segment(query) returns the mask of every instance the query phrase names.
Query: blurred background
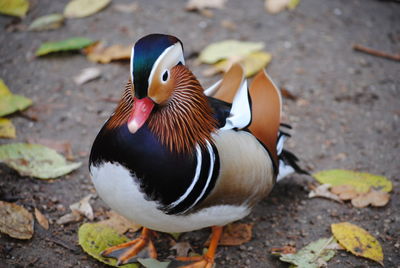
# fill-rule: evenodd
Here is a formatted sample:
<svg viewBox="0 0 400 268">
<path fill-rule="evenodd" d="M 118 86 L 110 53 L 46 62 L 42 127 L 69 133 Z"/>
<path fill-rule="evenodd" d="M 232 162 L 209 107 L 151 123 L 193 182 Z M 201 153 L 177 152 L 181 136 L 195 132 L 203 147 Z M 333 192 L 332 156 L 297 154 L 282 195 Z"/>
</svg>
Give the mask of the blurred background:
<svg viewBox="0 0 400 268">
<path fill-rule="evenodd" d="M 383 208 L 371 208 L 357 209 L 348 204 L 341 204 L 323 199 L 308 199 L 309 186 L 315 182 L 311 177 L 294 175 L 277 185 L 270 196 L 260 203 L 252 214 L 242 221 L 254 223 L 252 240 L 241 247 L 219 247 L 216 267 L 288 267 L 271 253 L 271 248 L 291 245 L 300 248 L 321 237 L 330 237 L 330 223 L 342 221 L 350 221 L 366 229 L 380 241 L 384 251 L 386 267 L 396 267 L 400 262 L 400 204 L 398 193 L 400 167 L 398 159 L 400 136 L 400 4 L 395 1 L 361 0 L 302 0 L 292 8 L 268 6 L 261 0 L 245 1 L 229 0 L 221 2 L 218 8 L 188 8 L 188 1 L 180 0 L 161 1 L 151 0 L 143 1 L 113 0 L 99 12 L 81 18 L 67 17 L 55 30 L 31 31 L 29 27 L 34 20 L 48 14 L 63 13 L 68 1 L 32 0 L 25 17 L 0 15 L 0 77 L 12 92 L 30 98 L 33 104 L 29 109 L 9 116 L 18 131 L 15 140 L 0 139 L 0 144 L 31 141 L 63 142 L 71 145 L 70 158 L 83 163 L 79 169 L 57 180 L 45 181 L 22 176 L 4 165 L 0 165 L 0 200 L 14 201 L 28 209 L 39 208 L 50 221 L 50 230 L 37 229 L 32 239 L 25 241 L 14 239 L 2 234 L 0 238 L 0 266 L 11 267 L 107 267 L 83 252 L 77 244 L 77 229 L 83 221 L 61 225 L 55 221 L 68 212 L 68 206 L 90 193 L 96 195 L 89 177 L 87 166 L 91 143 L 102 125 L 114 109 L 129 77 L 129 61 L 120 48 L 121 57 L 106 63 L 88 59 L 91 49 L 50 53 L 42 56 L 35 56 L 42 43 L 60 41 L 74 37 L 83 37 L 102 42 L 103 48 L 115 45 L 130 46 L 142 36 L 152 33 L 166 33 L 178 37 L 184 45 L 187 64 L 205 87 L 222 78 L 221 73 L 210 71 L 212 65 L 201 63 L 198 57 L 208 45 L 228 39 L 264 43 L 262 50 L 272 56 L 265 70 L 284 92 L 284 122 L 293 125 L 293 136 L 288 142 L 288 148 L 297 154 L 303 166 L 311 172 L 336 168 L 355 170 L 384 175 L 393 182 L 394 193 L 388 205 Z M 379 267 L 379 264 L 342 252 L 329 262 L 329 267 Z M 198 253 L 208 235 L 208 229 L 184 235 L 182 239 L 189 242 Z M 107 207 L 95 196 L 92 201 L 95 219 L 103 219 Z M 83 82 L 76 78 L 87 68 L 94 68 L 94 80 Z M 166 240 L 159 242 L 167 257 L 171 253 Z M 366 53 L 355 50 L 353 46 L 375 49 Z M 390 54 L 392 58 L 378 57 L 382 53 Z"/>
</svg>

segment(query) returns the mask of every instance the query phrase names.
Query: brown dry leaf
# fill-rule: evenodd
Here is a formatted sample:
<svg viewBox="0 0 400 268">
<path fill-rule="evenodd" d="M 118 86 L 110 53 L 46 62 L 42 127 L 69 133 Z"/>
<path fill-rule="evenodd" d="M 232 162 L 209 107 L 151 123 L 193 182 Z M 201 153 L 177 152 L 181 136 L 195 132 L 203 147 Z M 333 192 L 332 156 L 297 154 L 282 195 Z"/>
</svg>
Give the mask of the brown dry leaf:
<svg viewBox="0 0 400 268">
<path fill-rule="evenodd" d="M 228 0 L 189 0 L 186 6 L 186 10 L 189 11 L 194 11 L 210 8 L 222 9 L 227 1 Z"/>
<path fill-rule="evenodd" d="M 297 248 L 289 245 L 287 245 L 280 248 L 272 248 L 271 250 L 271 254 L 275 255 L 290 254 L 295 254 L 297 250 L 295 249 Z"/>
<path fill-rule="evenodd" d="M 77 211 L 84 216 L 90 220 L 93 220 L 94 218 L 93 210 L 89 202 L 92 197 L 91 193 L 78 202 L 75 203 L 71 205 L 70 206 L 71 211 L 77 210 L 75 211 Z"/>
<path fill-rule="evenodd" d="M 187 257 L 190 251 L 194 252 L 189 242 L 179 242 L 170 248 L 170 250 L 176 250 L 177 254 L 177 256 L 182 257 Z"/>
<path fill-rule="evenodd" d="M 114 45 L 108 47 L 104 47 L 104 44 L 100 43 L 97 44 L 93 46 L 84 51 L 87 53 L 87 57 L 89 61 L 102 63 L 104 64 L 112 61 L 119 60 L 130 60 L 131 55 L 132 51 L 132 47 L 130 46 Z"/>
<path fill-rule="evenodd" d="M 351 202 L 354 207 L 361 208 L 366 207 L 369 205 L 380 207 L 385 206 L 388 202 L 391 196 L 387 193 L 379 190 L 380 191 L 372 190 L 371 188 L 371 191 L 365 194 L 361 194 L 357 197 L 353 199 L 352 200 Z"/>
<path fill-rule="evenodd" d="M 355 187 L 351 185 L 336 185 L 338 186 L 334 186 L 331 188 L 331 192 L 337 195 L 338 195 L 341 200 L 350 200 L 357 197 L 360 193 L 356 191 Z"/>
<path fill-rule="evenodd" d="M 84 216 L 90 220 L 93 220 L 94 218 L 93 210 L 89 202 L 92 196 L 91 194 L 90 194 L 85 197 L 79 201 L 71 205 L 70 204 L 71 213 L 69 213 L 63 216 L 57 220 L 57 224 L 65 224 L 67 223 L 80 221 L 82 218 L 82 216 Z"/>
<path fill-rule="evenodd" d="M 135 232 L 141 228 L 141 225 L 129 220 L 124 217 L 113 211 L 108 211 L 107 213 L 108 219 L 99 222 L 97 223 L 105 225 L 115 230 L 119 234 L 123 234 L 127 232 L 128 230 L 132 232 Z"/>
<path fill-rule="evenodd" d="M 73 222 L 77 222 L 83 219 L 82 215 L 79 212 L 74 210 L 72 212 L 62 216 L 55 222 L 60 225 L 61 225 Z"/>
<path fill-rule="evenodd" d="M 239 223 L 233 223 L 224 227 L 219 244 L 219 245 L 226 246 L 236 246 L 241 245 L 250 241 L 252 237 L 252 232 L 253 224 Z M 210 238 L 206 241 L 205 245 L 208 246 L 210 242 Z"/>
<path fill-rule="evenodd" d="M 329 191 L 329 188 L 332 186 L 328 184 L 322 184 L 317 187 L 309 193 L 308 197 L 311 198 L 317 197 L 321 197 L 329 199 L 342 203 L 341 199 L 335 194 Z"/>
<path fill-rule="evenodd" d="M 33 226 L 34 223 L 32 214 L 27 211 L 26 209 L 21 206 L 12 203 L 0 201 L 0 232 L 4 233 L 14 238 L 21 239 L 30 239 L 33 235 L 34 230 Z"/>
<path fill-rule="evenodd" d="M 36 208 L 35 207 L 35 212 L 34 210 L 35 216 L 38 222 L 44 229 L 48 230 L 49 228 L 49 223 L 46 217 Z"/>
<path fill-rule="evenodd" d="M 55 150 L 60 153 L 61 153 L 65 156 L 67 160 L 74 160 L 72 149 L 70 142 L 64 140 L 60 141 L 50 140 L 51 139 L 37 138 L 28 138 L 27 141 L 28 143 L 45 145 L 46 146 Z"/>
</svg>

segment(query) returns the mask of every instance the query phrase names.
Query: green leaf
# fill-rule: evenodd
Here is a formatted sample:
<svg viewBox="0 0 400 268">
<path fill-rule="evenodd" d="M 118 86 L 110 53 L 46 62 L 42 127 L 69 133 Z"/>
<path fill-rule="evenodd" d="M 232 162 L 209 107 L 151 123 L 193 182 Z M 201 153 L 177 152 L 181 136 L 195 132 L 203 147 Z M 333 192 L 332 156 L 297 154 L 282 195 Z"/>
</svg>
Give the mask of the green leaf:
<svg viewBox="0 0 400 268">
<path fill-rule="evenodd" d="M 348 222 L 343 222 L 331 225 L 332 232 L 336 239 L 338 240 L 339 244 L 356 256 L 359 256 L 374 260 L 379 263 L 383 266 L 384 255 L 380 244 L 375 237 L 371 235 L 365 230 L 355 225 Z"/>
<path fill-rule="evenodd" d="M 40 17 L 36 19 L 29 25 L 28 30 L 33 31 L 40 31 L 56 29 L 62 26 L 63 22 L 64 22 L 64 18 L 62 14 L 54 13 L 56 14 L 51 14 Z"/>
<path fill-rule="evenodd" d="M 0 117 L 13 113 L 17 111 L 21 111 L 25 109 L 31 105 L 32 101 L 29 99 L 25 97 L 18 95 L 16 95 L 12 94 L 1 78 L 0 80 Z"/>
<path fill-rule="evenodd" d="M 290 0 L 288 4 L 287 5 L 288 9 L 292 10 L 294 9 L 299 5 L 300 1 L 301 0 Z"/>
<path fill-rule="evenodd" d="M 21 143 L 15 143 L 11 144 L 0 145 L 0 161 L 6 164 L 17 171 L 21 176 L 29 176 L 44 179 L 49 179 L 58 177 L 67 174 L 81 166 L 80 162 L 75 163 L 66 161 L 64 157 L 59 154 L 54 150 L 42 145 Z"/>
<path fill-rule="evenodd" d="M 183 233 L 170 232 L 172 233 L 167 233 L 169 234 L 176 240 L 180 239 L 179 238 L 182 234 Z"/>
<path fill-rule="evenodd" d="M 12 138 L 10 139 L 16 138 L 16 130 L 14 126 L 11 121 L 11 120 L 4 118 L 0 118 L 0 138 Z"/>
<path fill-rule="evenodd" d="M 362 193 L 367 193 L 371 187 L 376 189 L 380 189 L 385 192 L 390 192 L 392 189 L 392 182 L 386 178 L 386 177 L 367 173 L 354 171 L 337 169 L 327 170 L 318 172 L 313 174 L 313 176 L 316 180 L 322 184 L 330 184 L 331 186 L 346 185 L 353 185 L 356 191 Z"/>
<path fill-rule="evenodd" d="M 264 42 L 243 42 L 235 40 L 226 40 L 220 42 L 214 43 L 208 46 L 200 53 L 199 58 L 201 62 L 205 63 L 212 64 L 220 60 L 234 57 L 235 58 L 240 58 L 245 56 L 253 52 L 260 50 L 264 48 Z"/>
<path fill-rule="evenodd" d="M 330 244 L 335 242 L 332 236 L 331 238 L 323 238 L 313 242 L 309 244 L 294 254 L 281 254 L 280 260 L 294 264 L 299 268 L 319 268 L 321 264 L 328 261 L 335 256 L 335 250 L 329 248 Z"/>
<path fill-rule="evenodd" d="M 111 1 L 112 0 L 71 0 L 67 5 L 64 10 L 64 13 L 65 17 L 70 18 L 79 18 L 89 16 L 94 14 L 100 11 L 106 7 Z"/>
<path fill-rule="evenodd" d="M 27 0 L 0 0 L 0 13 L 8 15 L 21 17 L 25 16 L 29 8 L 29 1 Z"/>
<path fill-rule="evenodd" d="M 130 241 L 127 237 L 118 234 L 118 232 L 111 228 L 105 225 L 96 223 L 84 223 L 79 229 L 78 233 L 79 243 L 85 252 L 94 258 L 102 262 L 111 266 L 118 267 L 116 264 L 117 260 L 115 259 L 102 257 L 100 253 L 109 247 L 124 243 Z M 140 266 L 137 264 L 128 264 L 121 267 L 128 268 L 137 268 Z"/>
<path fill-rule="evenodd" d="M 138 258 L 138 262 L 144 266 L 146 268 L 167 268 L 170 263 L 171 263 L 170 261 L 166 262 L 161 262 L 155 259 L 149 258 L 144 259 L 142 258 Z"/>
<path fill-rule="evenodd" d="M 90 39 L 82 37 L 74 37 L 68 39 L 56 42 L 47 42 L 42 44 L 36 52 L 35 54 L 38 56 L 42 56 L 51 53 L 63 51 L 68 51 L 79 50 L 88 46 L 95 42 L 94 41 Z"/>
</svg>

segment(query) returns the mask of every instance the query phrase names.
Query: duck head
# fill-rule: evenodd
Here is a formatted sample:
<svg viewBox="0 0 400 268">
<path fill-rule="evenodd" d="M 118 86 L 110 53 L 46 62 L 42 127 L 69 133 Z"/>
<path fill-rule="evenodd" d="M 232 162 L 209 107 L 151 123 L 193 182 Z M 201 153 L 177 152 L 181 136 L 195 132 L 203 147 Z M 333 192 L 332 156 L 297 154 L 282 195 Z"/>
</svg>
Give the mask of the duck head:
<svg viewBox="0 0 400 268">
<path fill-rule="evenodd" d="M 179 152 L 189 151 L 194 148 L 196 144 L 205 145 L 207 140 L 211 140 L 211 132 L 215 130 L 216 123 L 201 86 L 195 77 L 185 65 L 182 42 L 174 36 L 159 34 L 152 34 L 139 39 L 132 48 L 130 71 L 131 76 L 124 95 L 112 117 L 107 124 L 112 128 L 126 123 L 130 133 L 135 134 L 145 123 L 160 141 L 171 149 Z"/>
</svg>

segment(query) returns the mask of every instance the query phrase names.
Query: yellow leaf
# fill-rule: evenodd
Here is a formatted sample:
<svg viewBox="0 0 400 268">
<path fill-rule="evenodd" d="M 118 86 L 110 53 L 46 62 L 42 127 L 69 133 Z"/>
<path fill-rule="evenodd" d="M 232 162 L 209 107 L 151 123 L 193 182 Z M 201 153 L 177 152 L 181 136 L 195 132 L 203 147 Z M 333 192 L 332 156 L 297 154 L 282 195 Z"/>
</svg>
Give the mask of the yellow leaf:
<svg viewBox="0 0 400 268">
<path fill-rule="evenodd" d="M 94 14 L 100 11 L 106 7 L 111 1 L 112 0 L 71 0 L 67 5 L 64 10 L 64 16 L 68 18 L 79 18 L 89 16 Z"/>
<path fill-rule="evenodd" d="M 13 113 L 17 111 L 21 111 L 25 109 L 31 105 L 32 101 L 29 99 L 20 95 L 18 95 L 12 94 L 1 78 L 0 80 L 0 97 L 1 95 L 0 102 L 0 117 Z"/>
<path fill-rule="evenodd" d="M 14 126 L 11 121 L 11 120 L 4 118 L 0 118 L 0 138 L 12 138 L 10 139 L 16 138 L 16 130 Z"/>
<path fill-rule="evenodd" d="M 21 17 L 25 16 L 29 8 L 29 2 L 26 0 L 0 0 L 0 13 L 8 15 Z"/>
<path fill-rule="evenodd" d="M 105 225 L 96 223 L 86 223 L 79 227 L 78 233 L 79 239 L 79 243 L 85 252 L 94 258 L 98 260 L 111 266 L 116 266 L 117 260 L 109 258 L 101 257 L 100 253 L 109 247 L 124 243 L 129 241 L 129 239 L 122 235 L 118 234 L 118 232 L 111 228 Z M 138 268 L 139 264 L 129 264 L 122 266 L 125 268 Z"/>
<path fill-rule="evenodd" d="M 11 95 L 13 94 L 11 92 L 2 79 L 0 79 L 0 96 L 4 96 Z"/>
<path fill-rule="evenodd" d="M 380 189 L 385 192 L 390 192 L 392 189 L 392 182 L 383 176 L 376 175 L 362 172 L 358 172 L 347 170 L 334 169 L 332 170 L 327 170 L 318 172 L 313 174 L 313 176 L 316 180 L 322 184 L 329 184 L 333 186 L 344 185 L 353 185 L 356 191 L 362 193 L 367 193 L 371 187 L 378 189 Z"/>
<path fill-rule="evenodd" d="M 205 63 L 212 64 L 216 62 L 224 59 L 228 59 L 233 57 L 237 58 L 241 58 L 253 52 L 261 50 L 264 46 L 264 42 L 243 42 L 235 40 L 227 40 L 211 44 L 208 46 L 200 53 L 199 58 L 200 61 Z"/>
<path fill-rule="evenodd" d="M 379 242 L 370 234 L 365 230 L 355 225 L 348 222 L 342 222 L 342 223 L 331 224 L 331 229 L 334 236 L 338 241 L 340 245 L 353 254 L 359 256 L 373 260 L 383 265 L 383 260 L 384 258 L 382 248 Z"/>
<path fill-rule="evenodd" d="M 290 0 L 288 4 L 287 5 L 288 9 L 292 10 L 294 9 L 299 5 L 300 1 L 301 0 Z"/>
</svg>

